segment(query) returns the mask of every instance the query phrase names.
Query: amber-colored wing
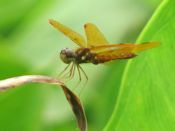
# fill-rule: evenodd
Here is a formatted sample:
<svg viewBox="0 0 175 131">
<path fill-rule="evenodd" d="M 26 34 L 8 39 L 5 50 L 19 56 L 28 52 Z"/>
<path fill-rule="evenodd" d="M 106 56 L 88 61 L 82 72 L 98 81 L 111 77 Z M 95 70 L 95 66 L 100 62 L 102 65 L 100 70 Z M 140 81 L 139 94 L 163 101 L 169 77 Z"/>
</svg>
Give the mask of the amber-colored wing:
<svg viewBox="0 0 175 131">
<path fill-rule="evenodd" d="M 147 43 L 139 44 L 115 44 L 104 46 L 102 46 L 91 48 L 90 49 L 92 53 L 96 53 L 97 55 L 96 54 L 96 59 L 98 59 L 103 63 L 111 60 L 120 59 L 128 59 L 136 56 L 137 54 L 138 53 L 145 50 L 158 46 L 161 43 L 157 42 L 145 42 Z"/>
<path fill-rule="evenodd" d="M 95 25 L 91 23 L 88 23 L 84 25 L 84 27 L 87 39 L 87 47 L 93 47 L 105 45 L 108 45 L 108 42 L 104 36 L 100 31 Z"/>
<path fill-rule="evenodd" d="M 69 28 L 58 22 L 54 20 L 50 19 L 49 22 L 51 25 L 61 32 L 66 36 L 70 38 L 71 40 L 77 44 L 82 47 L 86 47 L 87 46 L 85 41 L 83 37 L 79 34 L 75 32 Z"/>
</svg>

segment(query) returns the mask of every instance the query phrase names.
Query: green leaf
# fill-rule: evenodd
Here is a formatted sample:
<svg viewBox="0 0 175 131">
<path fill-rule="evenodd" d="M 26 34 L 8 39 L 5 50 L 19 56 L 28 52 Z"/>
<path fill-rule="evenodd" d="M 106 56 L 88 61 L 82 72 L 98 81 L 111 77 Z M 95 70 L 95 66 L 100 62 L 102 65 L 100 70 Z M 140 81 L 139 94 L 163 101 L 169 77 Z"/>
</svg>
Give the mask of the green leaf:
<svg viewBox="0 0 175 131">
<path fill-rule="evenodd" d="M 174 68 L 175 66 L 174 57 L 175 57 L 174 53 L 175 49 L 174 45 L 175 37 L 174 38 L 175 30 L 175 11 L 174 9 L 175 1 L 171 0 L 167 0 L 162 3 L 157 10 L 139 37 L 137 43 L 148 41 L 160 41 L 161 45 L 159 47 L 150 50 L 141 54 L 136 58 L 129 61 L 124 71 L 118 97 L 113 114 L 109 121 L 104 130 L 107 131 L 166 131 L 175 131 L 175 89 L 174 81 L 175 83 L 175 72 Z"/>
</svg>

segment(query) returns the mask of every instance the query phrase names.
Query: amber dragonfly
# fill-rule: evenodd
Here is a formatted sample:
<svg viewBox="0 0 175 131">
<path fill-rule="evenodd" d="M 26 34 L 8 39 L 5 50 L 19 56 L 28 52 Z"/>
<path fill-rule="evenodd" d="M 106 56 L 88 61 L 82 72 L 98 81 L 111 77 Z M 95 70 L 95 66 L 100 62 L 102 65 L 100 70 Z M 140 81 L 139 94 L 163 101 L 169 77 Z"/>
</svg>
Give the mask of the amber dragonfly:
<svg viewBox="0 0 175 131">
<path fill-rule="evenodd" d="M 77 68 L 79 76 L 79 80 L 81 81 L 81 73 L 82 71 L 88 81 L 88 77 L 85 72 L 80 65 L 80 64 L 87 63 L 91 63 L 96 65 L 114 60 L 123 59 L 128 59 L 136 57 L 139 52 L 155 47 L 159 45 L 159 42 L 145 42 L 141 44 L 126 43 L 124 44 L 109 44 L 109 43 L 104 36 L 97 27 L 97 26 L 91 23 L 85 23 L 84 28 L 86 36 L 86 41 L 83 36 L 55 20 L 51 19 L 50 18 L 49 23 L 59 31 L 61 32 L 79 46 L 80 47 L 74 50 L 69 48 L 66 48 L 62 50 L 61 49 L 60 56 L 61 60 L 65 63 L 68 64 L 66 68 L 61 72 L 61 74 L 67 70 L 70 66 L 70 69 L 68 73 L 69 74 L 69 78 L 72 79 L 74 75 L 75 71 L 76 67 Z"/>
</svg>

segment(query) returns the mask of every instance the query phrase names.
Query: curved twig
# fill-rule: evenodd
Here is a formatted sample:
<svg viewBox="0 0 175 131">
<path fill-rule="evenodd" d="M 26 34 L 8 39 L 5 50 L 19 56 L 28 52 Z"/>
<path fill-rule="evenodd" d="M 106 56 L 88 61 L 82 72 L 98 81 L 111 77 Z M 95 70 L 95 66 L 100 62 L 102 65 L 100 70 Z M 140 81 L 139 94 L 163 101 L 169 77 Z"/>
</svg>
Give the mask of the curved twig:
<svg viewBox="0 0 175 131">
<path fill-rule="evenodd" d="M 38 75 L 24 75 L 26 76 L 21 76 L 9 78 L 4 80 L 0 80 L 0 91 L 4 91 L 9 89 L 12 88 L 28 83 L 44 83 L 53 84 L 58 86 L 62 88 L 67 99 L 72 108 L 74 114 L 76 118 L 78 126 L 80 130 L 81 131 L 86 131 L 87 129 L 86 117 L 84 112 L 83 107 L 80 100 L 72 91 L 68 89 L 64 83 L 55 78 L 50 77 L 46 76 Z"/>
</svg>

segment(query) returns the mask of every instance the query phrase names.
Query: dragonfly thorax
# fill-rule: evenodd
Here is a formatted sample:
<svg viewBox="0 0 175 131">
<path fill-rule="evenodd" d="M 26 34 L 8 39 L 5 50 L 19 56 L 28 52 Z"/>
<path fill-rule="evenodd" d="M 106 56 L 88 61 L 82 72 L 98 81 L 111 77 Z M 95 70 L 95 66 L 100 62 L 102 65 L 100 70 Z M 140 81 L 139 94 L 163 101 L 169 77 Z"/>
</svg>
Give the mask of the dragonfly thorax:
<svg viewBox="0 0 175 131">
<path fill-rule="evenodd" d="M 68 48 L 64 48 L 66 49 L 61 50 L 60 55 L 61 60 L 65 63 L 68 64 L 72 62 L 72 61 L 76 61 L 75 60 L 76 55 L 74 50 Z"/>
</svg>

